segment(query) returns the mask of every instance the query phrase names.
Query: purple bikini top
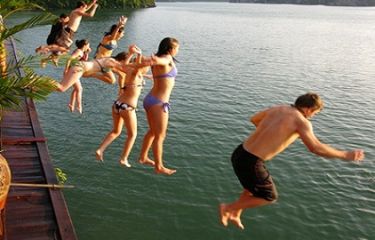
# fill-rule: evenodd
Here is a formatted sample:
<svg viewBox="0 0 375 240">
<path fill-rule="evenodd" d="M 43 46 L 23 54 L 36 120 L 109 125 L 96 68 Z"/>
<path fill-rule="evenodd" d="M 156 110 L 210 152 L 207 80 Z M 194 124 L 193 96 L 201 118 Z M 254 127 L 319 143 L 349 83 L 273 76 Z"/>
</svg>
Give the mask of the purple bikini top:
<svg viewBox="0 0 375 240">
<path fill-rule="evenodd" d="M 154 78 L 175 78 L 177 75 L 177 68 L 175 67 L 173 67 L 170 72 L 163 74 L 162 74 L 158 76 L 154 76 Z"/>
</svg>

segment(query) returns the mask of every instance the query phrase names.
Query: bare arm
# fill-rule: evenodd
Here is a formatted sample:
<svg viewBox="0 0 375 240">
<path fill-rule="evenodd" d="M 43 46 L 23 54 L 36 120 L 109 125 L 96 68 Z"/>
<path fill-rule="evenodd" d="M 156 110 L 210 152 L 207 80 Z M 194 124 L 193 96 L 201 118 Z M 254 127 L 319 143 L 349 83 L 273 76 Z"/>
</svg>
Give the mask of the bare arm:
<svg viewBox="0 0 375 240">
<path fill-rule="evenodd" d="M 166 57 L 160 57 L 153 55 L 151 57 L 151 64 L 154 65 L 166 65 L 170 64 L 170 63 L 172 60 L 170 56 Z"/>
<path fill-rule="evenodd" d="M 116 28 L 113 35 L 110 36 L 111 41 L 112 40 L 117 38 L 120 33 L 119 34 L 119 29 L 122 27 L 124 27 L 127 21 L 127 18 L 125 16 L 121 16 L 118 23 L 117 22 Z"/>
<path fill-rule="evenodd" d="M 250 118 L 250 122 L 254 124 L 257 127 L 261 121 L 262 121 L 266 114 L 267 110 L 263 111 L 257 113 Z"/>
<path fill-rule="evenodd" d="M 87 5 L 87 10 L 91 8 L 96 4 L 97 0 L 93 0 L 90 4 Z"/>
<path fill-rule="evenodd" d="M 326 144 L 321 143 L 318 138 L 314 135 L 311 123 L 307 120 L 299 122 L 298 124 L 297 130 L 299 134 L 301 139 L 306 146 L 309 150 L 311 152 L 320 156 L 327 158 L 337 158 L 345 160 L 351 160 L 358 161 L 363 160 L 364 156 L 363 150 L 342 151 L 334 148 Z"/>
<path fill-rule="evenodd" d="M 71 64 L 72 61 L 78 59 L 80 57 L 80 53 L 77 49 L 77 51 L 74 51 L 71 56 L 67 61 L 65 66 L 64 73 L 67 73 Z"/>
<path fill-rule="evenodd" d="M 96 10 L 98 6 L 98 4 L 94 3 L 94 6 L 86 9 L 90 9 L 89 12 L 81 12 L 81 15 L 87 17 L 93 17 L 95 14 Z"/>
</svg>

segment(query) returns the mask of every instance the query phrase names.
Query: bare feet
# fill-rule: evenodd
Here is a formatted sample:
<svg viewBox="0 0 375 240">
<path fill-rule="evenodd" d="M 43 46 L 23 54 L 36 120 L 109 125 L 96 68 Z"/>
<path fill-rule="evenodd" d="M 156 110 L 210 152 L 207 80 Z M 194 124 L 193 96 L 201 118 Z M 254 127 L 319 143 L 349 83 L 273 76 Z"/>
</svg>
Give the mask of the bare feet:
<svg viewBox="0 0 375 240">
<path fill-rule="evenodd" d="M 40 63 L 41 68 L 45 68 L 47 65 L 47 60 L 46 59 L 42 59 Z"/>
<path fill-rule="evenodd" d="M 155 172 L 158 174 L 172 175 L 173 174 L 177 171 L 173 169 L 164 168 L 166 167 L 162 167 L 160 168 L 155 168 Z"/>
<path fill-rule="evenodd" d="M 149 158 L 145 158 L 147 159 L 139 159 L 139 163 L 146 165 L 148 165 L 155 166 L 155 162 Z"/>
<path fill-rule="evenodd" d="M 235 217 L 232 215 L 230 215 L 229 218 L 230 221 L 236 226 L 242 230 L 244 229 L 244 227 L 242 223 L 240 218 L 239 217 Z"/>
<path fill-rule="evenodd" d="M 68 104 L 68 107 L 71 112 L 73 112 L 75 107 L 73 104 Z"/>
<path fill-rule="evenodd" d="M 96 150 L 95 154 L 96 152 L 96 159 L 99 161 L 103 161 L 103 154 L 99 149 L 97 150 Z"/>
<path fill-rule="evenodd" d="M 124 166 L 130 168 L 131 166 L 128 161 L 127 159 L 120 159 L 119 162 L 121 166 Z"/>
<path fill-rule="evenodd" d="M 220 220 L 221 222 L 225 227 L 228 226 L 228 220 L 230 215 L 228 211 L 227 213 L 225 210 L 225 204 L 220 204 L 219 207 Z"/>
</svg>

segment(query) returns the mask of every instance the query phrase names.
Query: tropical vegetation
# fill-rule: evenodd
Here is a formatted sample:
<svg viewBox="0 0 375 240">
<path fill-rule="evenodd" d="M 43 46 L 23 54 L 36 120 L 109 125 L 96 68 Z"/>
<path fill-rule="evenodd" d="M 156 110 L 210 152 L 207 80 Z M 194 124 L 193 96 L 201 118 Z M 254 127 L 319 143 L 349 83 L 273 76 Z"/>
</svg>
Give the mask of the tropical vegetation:
<svg viewBox="0 0 375 240">
<path fill-rule="evenodd" d="M 101 8 L 137 8 L 154 7 L 155 5 L 155 1 L 153 0 L 100 0 L 98 2 Z M 75 7 L 78 1 L 79 0 L 29 0 L 29 1 L 37 4 L 45 8 L 50 10 L 53 9 L 62 9 L 66 8 L 70 9 Z M 83 0 L 86 2 L 90 2 L 92 0 Z M 26 0 L 13 0 L 16 1 L 28 1 Z"/>
<path fill-rule="evenodd" d="M 39 59 L 33 56 L 21 57 L 16 61 L 11 61 L 7 60 L 7 49 L 5 43 L 10 41 L 17 33 L 26 29 L 32 28 L 37 26 L 49 24 L 56 19 L 56 16 L 47 12 L 42 8 L 35 4 L 26 2 L 11 0 L 3 0 L 0 4 L 0 120 L 3 110 L 17 108 L 20 104 L 23 96 L 38 100 L 46 98 L 55 88 L 54 80 L 50 77 L 38 75 L 33 69 L 37 66 L 39 66 Z M 32 9 L 37 9 L 42 10 L 42 12 L 22 23 L 12 26 L 7 26 L 7 19 L 19 11 L 31 10 Z"/>
</svg>

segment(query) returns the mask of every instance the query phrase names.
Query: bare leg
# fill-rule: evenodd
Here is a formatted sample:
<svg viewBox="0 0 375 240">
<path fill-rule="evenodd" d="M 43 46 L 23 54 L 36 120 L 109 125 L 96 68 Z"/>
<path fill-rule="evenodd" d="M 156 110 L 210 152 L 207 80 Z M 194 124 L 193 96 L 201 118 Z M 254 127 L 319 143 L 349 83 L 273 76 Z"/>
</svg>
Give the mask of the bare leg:
<svg viewBox="0 0 375 240">
<path fill-rule="evenodd" d="M 69 102 L 68 107 L 71 112 L 73 112 L 75 109 L 75 104 L 76 100 L 77 90 L 74 88 L 71 93 L 70 101 Z"/>
<path fill-rule="evenodd" d="M 119 161 L 121 165 L 123 165 L 127 167 L 131 167 L 131 166 L 128 161 L 128 157 L 136 139 L 137 133 L 137 119 L 135 110 L 131 110 L 133 111 L 123 111 L 121 112 L 121 116 L 125 121 L 125 126 L 127 130 L 127 136 L 121 156 L 120 161 Z"/>
<path fill-rule="evenodd" d="M 148 110 L 150 113 L 150 128 L 154 135 L 154 139 L 152 147 L 155 163 L 155 172 L 158 174 L 172 175 L 177 171 L 175 170 L 164 167 L 162 158 L 163 154 L 163 145 L 166 135 L 168 123 L 168 119 L 169 117 L 168 113 L 164 112 L 162 107 L 159 105 L 154 105 Z"/>
<path fill-rule="evenodd" d="M 76 102 L 77 102 L 77 106 L 78 110 L 81 110 L 80 113 L 82 113 L 81 101 L 78 97 L 79 91 L 83 92 L 82 91 L 82 87 L 80 81 L 78 80 L 77 82 L 73 84 L 73 89 L 71 93 L 70 101 L 68 105 L 69 108 L 72 113 L 75 109 Z M 82 96 L 82 94 L 80 94 L 80 99 Z"/>
<path fill-rule="evenodd" d="M 116 81 L 115 74 L 114 76 L 113 72 L 108 72 L 106 73 L 98 73 L 86 74 L 83 76 L 87 78 L 89 77 L 96 78 L 100 80 L 106 82 L 104 83 L 114 84 Z"/>
<path fill-rule="evenodd" d="M 112 110 L 113 124 L 113 128 L 107 135 L 99 147 L 96 151 L 96 159 L 99 161 L 103 161 L 103 155 L 105 150 L 121 133 L 124 122 L 124 121 L 117 113 Z"/>
<path fill-rule="evenodd" d="M 81 115 L 82 113 L 82 96 L 83 90 L 80 80 L 79 80 L 75 83 L 76 87 L 75 85 L 76 91 L 76 108 Z"/>
<path fill-rule="evenodd" d="M 57 91 L 64 92 L 68 89 L 75 83 L 80 80 L 80 78 L 83 74 L 83 70 L 80 68 L 76 67 L 72 67 L 68 72 L 67 74 L 64 74 L 63 79 L 60 83 L 56 83 L 57 89 Z"/>
<path fill-rule="evenodd" d="M 258 207 L 266 205 L 273 203 L 272 201 L 268 201 L 262 198 L 259 198 L 252 195 L 249 191 L 245 190 L 244 190 L 237 201 L 234 202 L 229 204 L 225 204 L 223 203 L 219 205 L 221 223 L 225 226 L 229 225 L 228 224 L 228 220 L 229 220 L 238 227 L 242 229 L 244 229 L 244 227 L 240 219 L 241 214 L 244 209 Z"/>
<path fill-rule="evenodd" d="M 154 137 L 154 135 L 152 131 L 150 126 L 151 118 L 149 111 L 146 111 L 147 116 L 147 120 L 150 128 L 144 137 L 140 155 L 139 162 L 142 164 L 154 166 L 155 164 L 155 162 L 149 158 L 148 154 L 151 147 L 153 143 Z"/>
</svg>

